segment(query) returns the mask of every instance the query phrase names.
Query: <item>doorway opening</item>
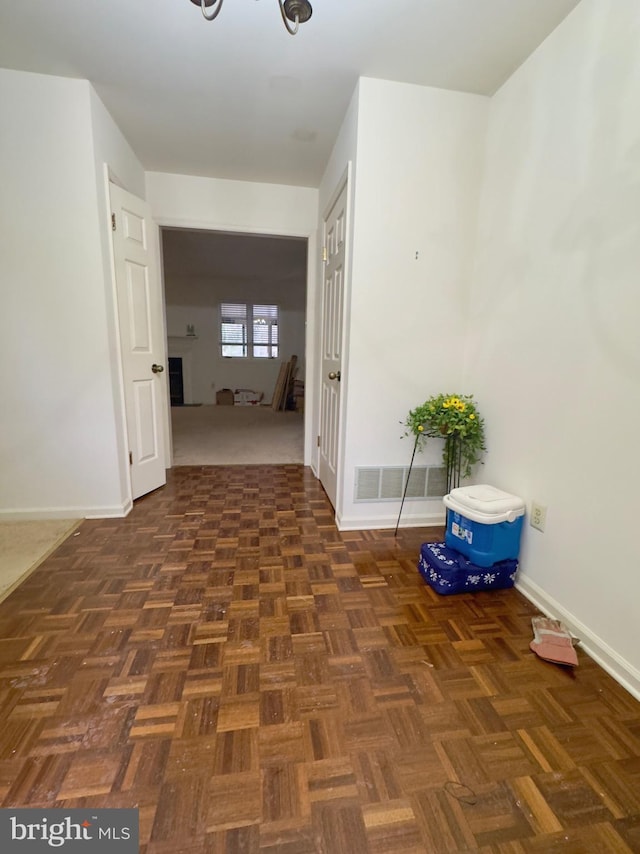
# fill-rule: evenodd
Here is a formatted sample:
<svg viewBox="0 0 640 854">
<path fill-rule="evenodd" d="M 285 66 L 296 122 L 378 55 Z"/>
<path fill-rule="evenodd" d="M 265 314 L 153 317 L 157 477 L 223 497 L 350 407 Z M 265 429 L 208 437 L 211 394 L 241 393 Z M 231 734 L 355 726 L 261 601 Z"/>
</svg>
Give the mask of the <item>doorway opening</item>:
<svg viewBox="0 0 640 854">
<path fill-rule="evenodd" d="M 304 362 L 306 342 L 307 238 L 165 227 L 161 229 L 174 465 L 203 465 L 304 462 Z M 283 363 L 296 356 L 296 403 L 282 411 L 271 406 Z M 223 326 L 222 306 L 231 306 L 241 314 L 243 306 L 248 320 L 233 327 Z M 257 325 L 265 314 L 269 328 L 269 347 L 258 346 L 265 331 Z M 228 347 L 229 335 L 238 335 L 239 347 Z"/>
</svg>

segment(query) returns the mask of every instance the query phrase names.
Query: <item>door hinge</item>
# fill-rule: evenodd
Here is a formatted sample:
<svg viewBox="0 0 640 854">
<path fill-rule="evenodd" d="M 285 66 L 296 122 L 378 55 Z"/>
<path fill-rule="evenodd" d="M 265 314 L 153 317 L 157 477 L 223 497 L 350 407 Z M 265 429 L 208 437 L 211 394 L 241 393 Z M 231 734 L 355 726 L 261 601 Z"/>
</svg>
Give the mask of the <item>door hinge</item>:
<svg viewBox="0 0 640 854">
<path fill-rule="evenodd" d="M 317 437 L 317 446 L 320 447 L 321 442 L 321 438 L 319 434 Z"/>
<path fill-rule="evenodd" d="M 322 252 L 322 260 L 325 264 L 328 260 L 328 256 L 327 247 L 323 245 Z"/>
<path fill-rule="evenodd" d="M 111 215 L 111 219 L 112 231 L 116 231 L 116 217 L 115 213 L 112 213 Z"/>
<path fill-rule="evenodd" d="M 129 464 L 132 465 L 133 465 L 133 461 L 132 452 L 129 452 Z"/>
</svg>

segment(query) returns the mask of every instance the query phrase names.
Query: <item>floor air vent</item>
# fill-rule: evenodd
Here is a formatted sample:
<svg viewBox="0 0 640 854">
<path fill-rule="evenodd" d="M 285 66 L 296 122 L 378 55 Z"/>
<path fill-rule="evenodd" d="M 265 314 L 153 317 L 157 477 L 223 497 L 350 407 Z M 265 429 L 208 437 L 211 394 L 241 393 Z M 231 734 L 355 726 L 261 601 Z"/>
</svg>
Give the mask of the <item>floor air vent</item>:
<svg viewBox="0 0 640 854">
<path fill-rule="evenodd" d="M 440 498 L 445 494 L 446 482 L 446 469 L 441 466 L 414 466 L 409 474 L 409 467 L 370 467 L 356 468 L 355 501 L 388 501 L 402 498 L 406 484 L 406 497 L 413 499 Z"/>
</svg>

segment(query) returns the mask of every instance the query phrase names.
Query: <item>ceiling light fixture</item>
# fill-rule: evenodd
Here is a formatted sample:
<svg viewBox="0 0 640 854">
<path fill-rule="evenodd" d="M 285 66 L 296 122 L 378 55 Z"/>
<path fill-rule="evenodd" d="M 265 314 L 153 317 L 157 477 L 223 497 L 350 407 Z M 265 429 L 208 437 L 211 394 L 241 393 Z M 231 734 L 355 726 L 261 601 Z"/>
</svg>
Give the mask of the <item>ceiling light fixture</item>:
<svg viewBox="0 0 640 854">
<path fill-rule="evenodd" d="M 299 24 L 308 21 L 312 14 L 312 8 L 308 0 L 278 0 L 283 22 L 287 30 L 292 36 L 298 32 Z M 191 0 L 192 3 L 201 7 L 202 13 L 205 18 L 210 21 L 214 20 L 218 15 L 222 7 L 223 0 Z M 211 8 L 210 12 L 206 11 Z"/>
</svg>

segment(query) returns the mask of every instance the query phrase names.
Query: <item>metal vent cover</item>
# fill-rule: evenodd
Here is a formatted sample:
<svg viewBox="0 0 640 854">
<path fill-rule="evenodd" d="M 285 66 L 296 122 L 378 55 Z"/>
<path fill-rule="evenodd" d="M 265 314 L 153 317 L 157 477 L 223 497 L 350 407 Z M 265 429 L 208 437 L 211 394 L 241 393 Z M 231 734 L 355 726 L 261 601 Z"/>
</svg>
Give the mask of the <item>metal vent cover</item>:
<svg viewBox="0 0 640 854">
<path fill-rule="evenodd" d="M 418 499 L 441 498 L 445 494 L 446 484 L 446 469 L 441 466 L 414 466 L 409 473 L 409 467 L 357 467 L 355 473 L 355 501 L 385 501 L 401 499 L 406 485 L 406 499 Z"/>
</svg>

